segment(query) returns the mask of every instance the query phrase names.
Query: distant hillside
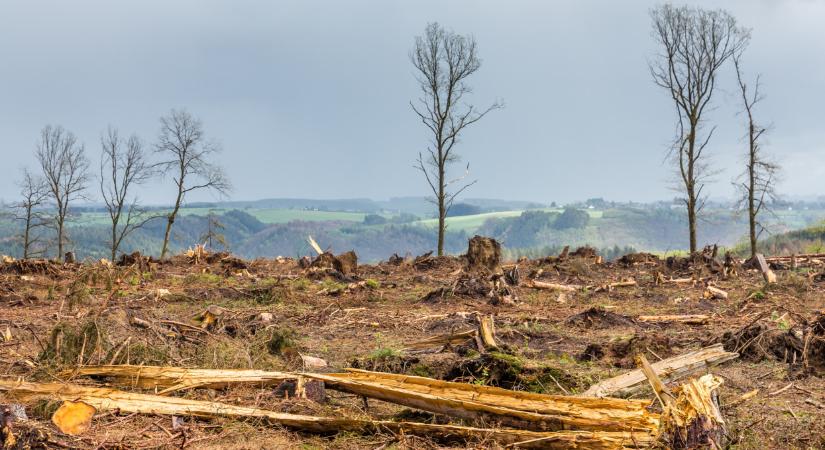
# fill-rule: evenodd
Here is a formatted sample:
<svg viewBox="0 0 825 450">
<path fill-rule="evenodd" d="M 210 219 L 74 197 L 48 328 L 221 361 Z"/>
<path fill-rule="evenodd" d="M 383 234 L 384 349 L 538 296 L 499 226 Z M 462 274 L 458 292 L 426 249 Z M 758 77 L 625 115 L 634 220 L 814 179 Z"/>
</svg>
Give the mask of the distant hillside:
<svg viewBox="0 0 825 450">
<path fill-rule="evenodd" d="M 802 229 L 773 235 L 759 242 L 759 247 L 761 252 L 772 255 L 784 255 L 810 253 L 820 253 L 825 252 L 825 221 L 820 224 Z M 747 250 L 745 245 L 741 245 L 737 247 L 744 254 Z"/>
<path fill-rule="evenodd" d="M 176 253 L 196 244 L 207 229 L 207 216 L 212 213 L 223 223 L 225 238 L 231 251 L 245 258 L 310 255 L 312 251 L 305 240 L 310 233 L 325 248 L 338 252 L 355 250 L 362 261 L 375 261 L 385 259 L 394 253 L 416 255 L 435 250 L 437 220 L 408 212 L 421 199 L 407 198 L 381 202 L 366 200 L 328 200 L 314 204 L 295 199 L 189 205 L 182 210 L 173 230 L 171 248 Z M 474 206 L 464 210 L 484 212 L 447 218 L 446 252 L 455 254 L 465 251 L 468 238 L 476 234 L 493 237 L 501 242 L 508 257 L 528 256 L 537 257 L 556 253 L 564 246 L 590 245 L 602 251 L 605 256 L 613 257 L 630 250 L 658 252 L 682 251 L 687 247 L 687 228 L 684 212 L 667 204 L 640 205 L 606 204 L 604 208 L 582 205 L 577 208 L 549 208 L 525 202 L 512 202 L 528 209 L 488 210 L 492 208 L 512 206 L 509 202 L 466 200 L 465 204 Z M 764 240 L 765 252 L 772 254 L 811 252 L 823 247 L 825 225 L 812 226 L 823 222 L 825 209 L 786 209 L 777 212 L 770 227 L 780 233 Z M 73 210 L 69 223 L 70 248 L 81 258 L 108 257 L 108 217 L 97 208 L 88 206 Z M 747 228 L 745 219 L 726 209 L 708 209 L 699 229 L 699 242 L 731 247 L 742 241 Z M 161 217 L 129 237 L 120 249 L 124 252 L 139 251 L 156 256 L 161 246 L 165 223 Z M 20 256 L 19 224 L 0 219 L 0 253 Z M 346 206 L 364 208 L 368 205 L 376 206 L 375 212 L 343 210 Z M 389 203 L 407 208 L 400 212 L 389 209 Z M 164 209 L 155 209 L 153 213 L 163 215 Z"/>
</svg>

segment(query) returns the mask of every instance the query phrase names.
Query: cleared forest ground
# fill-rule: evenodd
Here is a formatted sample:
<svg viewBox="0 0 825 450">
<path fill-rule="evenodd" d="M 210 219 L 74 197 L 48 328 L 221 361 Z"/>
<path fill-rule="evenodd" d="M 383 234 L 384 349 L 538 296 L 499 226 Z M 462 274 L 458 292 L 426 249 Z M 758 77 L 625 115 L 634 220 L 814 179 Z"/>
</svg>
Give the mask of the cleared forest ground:
<svg viewBox="0 0 825 450">
<path fill-rule="evenodd" d="M 766 286 L 760 271 L 735 267 L 736 273 L 701 258 L 662 261 L 647 255 L 607 264 L 585 251 L 581 255 L 510 263 L 489 272 L 469 270 L 464 257 L 393 258 L 382 264 L 340 267 L 284 258 L 243 261 L 224 254 L 175 257 L 162 263 L 136 255 L 115 265 L 6 262 L 0 268 L 0 379 L 105 386 L 104 379 L 80 376 L 73 370 L 93 364 L 122 364 L 217 369 L 237 368 L 288 371 L 338 372 L 348 367 L 549 394 L 580 395 L 594 384 L 635 369 L 634 355 L 643 354 L 651 363 L 719 343 L 740 357 L 691 375 L 710 372 L 722 378 L 718 399 L 731 445 L 740 449 L 825 447 L 825 356 L 820 312 L 825 311 L 825 284 L 820 261 L 774 262 L 778 282 Z M 89 429 L 75 436 L 64 435 L 50 421 L 60 401 L 23 402 L 28 420 L 17 420 L 11 425 L 21 443 L 68 448 L 502 448 L 496 437 L 447 440 L 380 429 L 370 433 L 342 432 L 330 436 L 291 430 L 256 419 L 206 419 L 97 411 Z M 496 423 L 463 420 L 327 389 L 323 401 L 289 396 L 289 386 L 242 386 L 190 389 L 169 394 L 181 398 L 250 406 L 271 411 L 312 416 L 498 427 Z M 473 331 L 482 318 L 493 318 L 497 349 L 486 349 L 473 339 L 429 347 L 421 341 Z M 649 321 L 639 316 L 692 315 L 707 316 L 691 323 Z M 646 382 L 632 397 L 654 399 Z M 0 404 L 17 404 L 17 398 L 0 392 Z M 156 392 L 135 386 L 122 388 L 131 392 Z M 328 366 L 320 368 L 311 357 L 324 359 Z M 725 299 L 707 286 L 727 293 Z"/>
</svg>

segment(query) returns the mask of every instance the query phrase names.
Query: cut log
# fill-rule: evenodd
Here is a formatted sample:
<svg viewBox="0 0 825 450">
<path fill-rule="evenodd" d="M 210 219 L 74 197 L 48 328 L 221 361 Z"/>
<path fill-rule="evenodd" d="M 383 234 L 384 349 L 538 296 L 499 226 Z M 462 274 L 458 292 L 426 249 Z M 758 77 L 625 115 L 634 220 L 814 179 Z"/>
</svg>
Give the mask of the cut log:
<svg viewBox="0 0 825 450">
<path fill-rule="evenodd" d="M 324 253 L 324 252 L 314 239 L 313 239 L 311 235 L 308 235 L 308 237 L 307 241 L 309 244 L 313 249 L 319 256 Z"/>
<path fill-rule="evenodd" d="M 157 415 L 190 416 L 209 418 L 223 417 L 236 418 L 256 418 L 300 430 L 326 434 L 332 434 L 344 431 L 372 433 L 386 431 L 457 440 L 472 438 L 492 439 L 502 444 L 525 442 L 525 447 L 546 448 L 569 448 L 572 444 L 597 449 L 619 449 L 629 446 L 649 446 L 654 442 L 653 434 L 645 432 L 589 432 L 577 431 L 543 432 L 497 428 L 493 429 L 405 422 L 360 420 L 341 417 L 323 417 L 289 414 L 222 403 L 125 392 L 106 388 L 94 388 L 62 383 L 31 383 L 19 381 L 0 380 L 0 392 L 9 397 L 26 401 L 42 399 L 82 402 L 100 411 Z"/>
<path fill-rule="evenodd" d="M 702 349 L 656 362 L 651 365 L 657 375 L 667 382 L 673 381 L 738 357 L 738 353 L 726 352 L 721 343 Z M 637 393 L 644 388 L 645 376 L 642 370 L 637 369 L 615 377 L 605 380 L 590 387 L 583 395 L 599 397 L 611 396 L 626 397 Z"/>
<path fill-rule="evenodd" d="M 488 316 L 483 316 L 479 317 L 478 335 L 483 351 L 489 351 L 498 350 L 498 345 L 495 339 L 495 329 L 492 315 Z"/>
<path fill-rule="evenodd" d="M 545 282 L 533 280 L 527 285 L 536 289 L 551 290 L 558 290 L 570 292 L 574 292 L 582 289 L 582 286 L 572 285 L 566 285 L 554 283 Z"/>
<path fill-rule="evenodd" d="M 619 282 L 611 283 L 595 287 L 595 292 L 607 291 L 611 291 L 615 288 L 620 287 L 626 287 L 637 286 L 637 281 L 630 279 L 632 280 L 627 280 Z"/>
<path fill-rule="evenodd" d="M 709 320 L 709 315 L 696 314 L 698 315 L 660 315 L 638 316 L 636 320 L 640 322 L 665 323 L 682 323 L 696 325 L 706 324 Z"/>
<path fill-rule="evenodd" d="M 683 278 L 675 279 L 672 278 L 668 279 L 663 279 L 659 280 L 660 283 L 669 284 L 689 284 L 696 283 L 694 282 L 697 281 L 692 278 Z"/>
<path fill-rule="evenodd" d="M 421 377 L 352 370 L 348 373 L 324 374 L 307 373 L 299 374 L 276 373 L 271 378 L 256 372 L 252 377 L 248 370 L 220 370 L 196 369 L 201 381 L 208 380 L 209 384 L 204 383 L 200 386 L 224 386 L 236 383 L 263 383 L 258 378 L 265 379 L 286 376 L 295 379 L 298 375 L 311 379 L 323 381 L 328 389 L 343 391 L 458 418 L 494 420 L 505 425 L 540 431 L 554 431 L 570 429 L 593 431 L 642 431 L 652 433 L 658 428 L 658 415 L 646 411 L 651 401 L 544 395 L 462 383 L 449 382 Z M 186 376 L 187 369 L 133 366 L 126 376 L 114 366 L 83 367 L 75 374 L 102 376 L 113 375 L 113 381 L 128 386 L 141 382 L 144 387 L 169 386 L 165 392 L 178 385 L 194 387 L 194 380 L 187 384 L 181 383 L 181 375 Z M 135 369 L 140 369 L 141 379 L 135 379 Z"/>
<path fill-rule="evenodd" d="M 446 335 L 442 335 L 436 336 L 409 344 L 407 346 L 404 350 L 422 350 L 450 345 L 451 346 L 463 344 L 473 339 L 477 333 L 476 328 L 464 331 Z"/>
<path fill-rule="evenodd" d="M 108 379 L 119 385 L 138 387 L 146 389 L 161 389 L 160 394 L 200 387 L 218 389 L 235 384 L 248 384 L 260 386 L 275 386 L 286 380 L 295 379 L 295 374 L 257 370 L 239 369 L 226 370 L 216 369 L 192 369 L 172 367 L 123 365 L 101 365 L 97 366 L 86 366 L 62 373 L 62 377 L 79 376 L 92 376 Z"/>
<path fill-rule="evenodd" d="M 816 253 L 812 254 L 800 254 L 792 255 L 776 256 L 764 258 L 768 262 L 789 261 L 795 258 L 800 260 L 813 259 L 825 259 L 825 253 Z"/>
<path fill-rule="evenodd" d="M 717 288 L 713 286 L 706 286 L 705 297 L 708 298 L 721 299 L 723 300 L 728 298 L 728 293 L 721 289 Z"/>
<path fill-rule="evenodd" d="M 601 431 L 627 431 L 631 430 L 653 432 L 658 428 L 658 416 L 646 410 L 650 400 L 597 399 L 584 397 L 557 396 L 515 391 L 492 387 L 450 382 L 421 377 L 349 369 L 349 374 L 313 374 L 307 375 L 325 381 L 328 388 L 362 395 L 402 405 L 460 418 L 475 419 L 494 419 L 505 425 L 526 429 L 545 430 L 571 429 Z"/>
<path fill-rule="evenodd" d="M 763 275 L 765 282 L 769 284 L 776 283 L 776 276 L 774 272 L 770 268 L 765 258 L 760 252 L 755 255 L 759 268 Z"/>
</svg>

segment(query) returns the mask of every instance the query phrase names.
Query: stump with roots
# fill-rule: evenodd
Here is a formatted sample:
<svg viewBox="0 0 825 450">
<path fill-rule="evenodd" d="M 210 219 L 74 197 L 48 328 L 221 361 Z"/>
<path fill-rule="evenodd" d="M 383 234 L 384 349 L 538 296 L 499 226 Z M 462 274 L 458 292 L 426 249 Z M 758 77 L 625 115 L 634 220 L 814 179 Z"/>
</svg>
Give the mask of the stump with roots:
<svg viewBox="0 0 825 450">
<path fill-rule="evenodd" d="M 472 270 L 484 269 L 494 273 L 499 267 L 501 259 L 501 245 L 494 239 L 477 235 L 469 240 L 467 255 L 468 264 L 468 268 Z"/>
</svg>

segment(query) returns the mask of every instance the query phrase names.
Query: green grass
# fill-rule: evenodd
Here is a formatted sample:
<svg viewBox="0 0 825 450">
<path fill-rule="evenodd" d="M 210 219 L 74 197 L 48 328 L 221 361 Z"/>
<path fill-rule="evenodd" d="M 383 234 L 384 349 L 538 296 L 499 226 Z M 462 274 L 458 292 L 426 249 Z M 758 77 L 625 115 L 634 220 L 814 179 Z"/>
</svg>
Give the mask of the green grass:
<svg viewBox="0 0 825 450">
<path fill-rule="evenodd" d="M 285 223 L 296 220 L 307 221 L 343 221 L 362 222 L 367 213 L 353 212 L 319 211 L 294 209 L 251 209 L 241 209 L 264 223 L 269 224 Z M 103 212 L 95 212 L 91 213 L 84 213 L 77 217 L 72 218 L 71 223 L 78 225 L 101 225 L 111 223 L 108 214 Z M 194 215 L 206 216 L 211 212 L 219 215 L 231 210 L 224 208 L 182 208 L 179 213 L 181 216 Z M 160 215 L 165 214 L 169 211 L 158 210 L 150 213 Z"/>
<path fill-rule="evenodd" d="M 517 217 L 521 215 L 524 210 L 512 210 L 508 211 L 500 211 L 464 216 L 448 217 L 446 220 L 447 228 L 452 231 L 461 231 L 472 232 L 480 228 L 486 220 L 494 218 L 504 218 Z M 438 224 L 438 218 L 421 220 L 413 223 L 435 228 Z M 591 219 L 598 219 L 602 217 L 604 211 L 588 210 Z M 551 209 L 543 209 L 541 211 L 562 213 L 563 209 Z"/>
</svg>

